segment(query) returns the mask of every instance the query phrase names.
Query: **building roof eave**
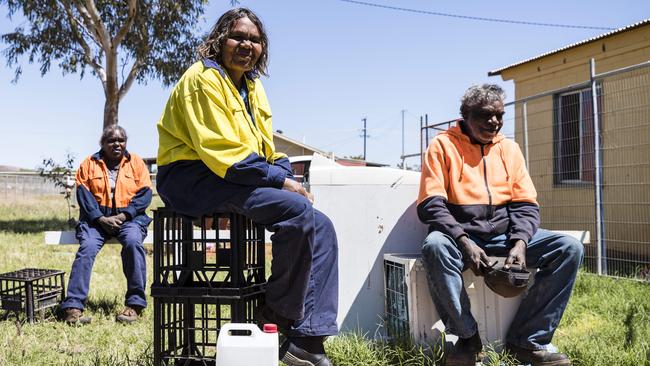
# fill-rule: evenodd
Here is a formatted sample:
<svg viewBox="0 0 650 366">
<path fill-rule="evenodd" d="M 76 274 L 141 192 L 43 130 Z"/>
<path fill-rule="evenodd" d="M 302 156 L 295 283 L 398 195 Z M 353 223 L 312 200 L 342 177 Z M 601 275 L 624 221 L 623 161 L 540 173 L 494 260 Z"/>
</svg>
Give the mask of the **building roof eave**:
<svg viewBox="0 0 650 366">
<path fill-rule="evenodd" d="M 647 18 L 636 23 L 619 28 L 603 34 L 580 41 L 554 50 L 542 54 L 519 62 L 514 63 L 504 67 L 497 69 L 488 72 L 488 76 L 494 76 L 501 75 L 503 71 L 505 71 L 522 65 L 557 53 L 605 38 L 645 25 L 650 23 L 650 18 Z"/>
</svg>

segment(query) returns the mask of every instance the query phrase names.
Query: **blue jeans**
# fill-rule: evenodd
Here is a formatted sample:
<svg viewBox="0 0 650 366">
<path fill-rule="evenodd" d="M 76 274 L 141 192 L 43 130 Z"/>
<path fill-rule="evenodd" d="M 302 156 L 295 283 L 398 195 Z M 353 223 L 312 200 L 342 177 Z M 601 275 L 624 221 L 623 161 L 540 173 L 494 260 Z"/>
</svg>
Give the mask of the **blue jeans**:
<svg viewBox="0 0 650 366">
<path fill-rule="evenodd" d="M 583 244 L 572 237 L 539 229 L 528 244 L 526 252 L 526 266 L 540 269 L 535 273 L 534 283 L 526 292 L 510 326 L 506 339 L 507 343 L 526 349 L 544 349 L 550 343 L 568 302 L 583 255 Z M 440 232 L 434 231 L 429 234 L 424 242 L 422 250 L 430 290 L 433 302 L 448 332 L 466 339 L 477 332 L 477 324 L 470 311 L 470 304 L 461 275 L 464 268 L 462 253 L 452 238 Z M 511 245 L 505 233 L 486 241 L 470 236 L 470 238 L 490 256 L 507 256 Z"/>
<path fill-rule="evenodd" d="M 85 222 L 80 222 L 77 228 L 76 236 L 80 243 L 71 271 L 68 286 L 66 299 L 62 303 L 61 308 L 73 308 L 84 309 L 89 290 L 90 280 L 95 259 L 104 244 L 111 236 L 98 228 Z M 121 253 L 123 272 L 127 280 L 127 289 L 125 297 L 125 305 L 147 307 L 145 290 L 146 278 L 146 257 L 143 245 L 143 241 L 146 236 L 146 228 L 132 221 L 127 221 L 121 227 L 116 237 L 122 245 Z"/>
</svg>

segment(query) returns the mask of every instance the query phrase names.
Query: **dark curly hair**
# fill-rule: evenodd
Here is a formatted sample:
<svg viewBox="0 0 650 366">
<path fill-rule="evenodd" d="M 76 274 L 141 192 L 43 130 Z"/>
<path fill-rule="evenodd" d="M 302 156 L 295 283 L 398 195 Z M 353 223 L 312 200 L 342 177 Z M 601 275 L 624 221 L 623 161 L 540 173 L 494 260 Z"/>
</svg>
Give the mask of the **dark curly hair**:
<svg viewBox="0 0 650 366">
<path fill-rule="evenodd" d="M 249 18 L 257 27 L 260 35 L 262 51 L 258 60 L 251 71 L 253 73 L 268 76 L 267 72 L 269 43 L 267 35 L 263 25 L 258 16 L 249 9 L 245 8 L 234 8 L 223 14 L 218 20 L 203 43 L 198 48 L 198 53 L 201 59 L 206 58 L 221 64 L 222 52 L 222 48 L 229 35 L 236 21 L 242 18 Z"/>
<path fill-rule="evenodd" d="M 474 85 L 467 89 L 461 100 L 460 112 L 464 120 L 467 120 L 471 112 L 487 104 L 497 101 L 503 102 L 506 96 L 504 89 L 496 84 L 484 84 L 480 85 Z"/>
</svg>

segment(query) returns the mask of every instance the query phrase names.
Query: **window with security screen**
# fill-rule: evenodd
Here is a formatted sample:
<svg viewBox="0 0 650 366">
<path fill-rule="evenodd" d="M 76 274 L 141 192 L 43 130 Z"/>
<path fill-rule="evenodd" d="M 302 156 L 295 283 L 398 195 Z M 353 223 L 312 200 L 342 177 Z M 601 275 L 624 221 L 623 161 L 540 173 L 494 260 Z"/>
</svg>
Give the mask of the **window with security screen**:
<svg viewBox="0 0 650 366">
<path fill-rule="evenodd" d="M 554 138 L 554 184 L 590 183 L 594 181 L 594 126 L 593 101 L 591 88 L 587 88 L 555 95 Z M 600 85 L 597 86 L 598 98 L 599 126 L 602 126 L 602 94 Z"/>
</svg>

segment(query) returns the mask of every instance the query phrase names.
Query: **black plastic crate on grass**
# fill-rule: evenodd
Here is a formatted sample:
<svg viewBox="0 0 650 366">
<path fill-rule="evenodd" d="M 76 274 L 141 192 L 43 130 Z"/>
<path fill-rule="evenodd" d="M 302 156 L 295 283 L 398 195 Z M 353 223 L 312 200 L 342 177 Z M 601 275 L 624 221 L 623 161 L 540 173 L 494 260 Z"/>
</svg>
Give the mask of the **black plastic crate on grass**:
<svg viewBox="0 0 650 366">
<path fill-rule="evenodd" d="M 0 296 L 1 306 L 3 310 L 7 311 L 6 315 L 12 312 L 17 315 L 24 312 L 30 323 L 33 323 L 35 313 L 39 311 L 42 319 L 46 310 L 57 306 L 65 296 L 64 271 L 47 269 L 26 268 L 19 270 L 7 273 L 0 274 Z"/>
<path fill-rule="evenodd" d="M 264 292 L 259 293 L 247 295 L 237 299 L 208 296 L 199 297 L 189 296 L 168 297 L 162 296 L 154 296 L 154 366 L 161 366 L 181 365 L 185 366 L 206 365 L 215 365 L 217 336 L 222 326 L 227 323 L 254 323 L 254 309 L 263 303 Z M 158 295 L 163 294 L 166 289 L 160 289 Z"/>
<path fill-rule="evenodd" d="M 259 291 L 266 284 L 265 271 L 265 241 L 264 228 L 246 217 L 235 213 L 217 213 L 195 220 L 166 208 L 154 210 L 154 281 L 152 287 L 192 288 L 205 294 L 231 296 L 241 296 Z"/>
</svg>

